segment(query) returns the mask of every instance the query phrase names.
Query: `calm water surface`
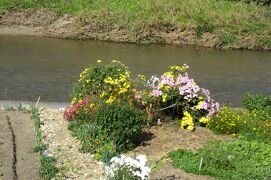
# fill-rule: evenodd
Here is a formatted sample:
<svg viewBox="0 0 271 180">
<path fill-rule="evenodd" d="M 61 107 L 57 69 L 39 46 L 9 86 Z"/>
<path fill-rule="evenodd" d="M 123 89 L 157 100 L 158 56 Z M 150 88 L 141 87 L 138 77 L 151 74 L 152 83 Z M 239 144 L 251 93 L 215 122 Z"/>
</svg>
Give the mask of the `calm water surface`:
<svg viewBox="0 0 271 180">
<path fill-rule="evenodd" d="M 134 74 L 140 73 L 149 76 L 153 74 L 159 74 L 167 70 L 167 66 L 172 65 L 181 65 L 186 62 L 190 67 L 190 76 L 194 78 L 199 85 L 210 90 L 216 100 L 222 103 L 229 103 L 235 106 L 239 106 L 242 95 L 247 92 L 256 93 L 261 92 L 271 94 L 271 52 L 263 52 L 222 50 L 164 45 L 146 45 L 124 44 L 111 43 L 96 41 L 75 41 L 36 37 L 0 36 L 0 100 L 36 100 L 40 95 L 42 101 L 66 102 L 70 100 L 70 96 L 73 83 L 78 79 L 80 72 L 90 64 L 95 63 L 97 59 L 101 59 L 106 63 L 114 59 L 119 60 L 127 65 Z"/>
</svg>

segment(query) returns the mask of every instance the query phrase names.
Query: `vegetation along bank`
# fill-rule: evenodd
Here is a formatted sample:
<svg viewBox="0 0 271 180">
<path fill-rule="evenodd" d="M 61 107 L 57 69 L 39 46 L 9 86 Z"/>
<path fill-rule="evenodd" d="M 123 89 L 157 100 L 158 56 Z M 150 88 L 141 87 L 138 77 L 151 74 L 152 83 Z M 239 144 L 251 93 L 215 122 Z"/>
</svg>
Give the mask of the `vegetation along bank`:
<svg viewBox="0 0 271 180">
<path fill-rule="evenodd" d="M 130 0 L 126 1 L 106 0 L 89 1 L 87 0 L 46 0 L 42 1 L 30 0 L 23 0 L 19 1 L 11 0 L 0 0 L 0 34 L 17 33 L 48 36 L 73 39 L 95 39 L 119 42 L 142 43 L 161 43 L 189 45 L 208 47 L 240 49 L 271 50 L 271 10 L 269 1 L 251 1 L 247 2 L 241 1 L 217 0 L 192 0 L 188 1 L 180 0 L 165 1 L 167 0 L 151 1 L 142 0 L 134 1 Z"/>
</svg>

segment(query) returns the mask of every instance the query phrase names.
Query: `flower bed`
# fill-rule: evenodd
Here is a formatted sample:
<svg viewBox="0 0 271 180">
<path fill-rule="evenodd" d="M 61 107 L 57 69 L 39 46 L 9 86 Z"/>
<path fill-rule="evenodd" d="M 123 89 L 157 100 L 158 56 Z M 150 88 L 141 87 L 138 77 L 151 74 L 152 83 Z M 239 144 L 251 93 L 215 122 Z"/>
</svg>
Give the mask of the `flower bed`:
<svg viewBox="0 0 271 180">
<path fill-rule="evenodd" d="M 69 128 L 74 136 L 79 139 L 82 143 L 81 151 L 95 154 L 95 158 L 109 164 L 111 158 L 125 152 L 131 150 L 135 147 L 134 138 L 141 133 L 142 126 L 149 126 L 163 123 L 164 119 L 172 119 L 172 121 L 178 121 L 181 129 L 195 130 L 196 126 L 206 126 L 212 116 L 216 114 L 219 110 L 219 104 L 213 101 L 208 90 L 199 87 L 193 79 L 189 77 L 187 72 L 189 65 L 177 66 L 170 66 L 168 72 L 163 73 L 160 77 L 152 76 L 148 81 L 144 75 L 138 75 L 136 79 L 132 80 L 129 69 L 124 65 L 117 61 L 113 61 L 109 64 L 104 65 L 100 59 L 95 65 L 85 69 L 80 75 L 80 79 L 75 85 L 71 105 L 64 111 L 64 118 L 69 121 Z M 130 175 L 138 174 L 142 179 L 146 179 L 137 173 L 132 171 Z M 128 170 L 135 169 L 128 166 Z"/>
</svg>

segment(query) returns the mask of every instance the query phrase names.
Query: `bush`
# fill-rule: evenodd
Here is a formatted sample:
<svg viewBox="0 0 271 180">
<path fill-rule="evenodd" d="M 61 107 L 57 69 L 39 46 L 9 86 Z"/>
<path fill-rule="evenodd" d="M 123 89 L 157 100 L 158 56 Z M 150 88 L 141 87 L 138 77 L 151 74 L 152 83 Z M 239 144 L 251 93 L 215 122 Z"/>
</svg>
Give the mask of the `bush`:
<svg viewBox="0 0 271 180">
<path fill-rule="evenodd" d="M 215 116 L 211 118 L 210 122 L 207 126 L 208 128 L 217 133 L 224 134 L 239 134 L 243 136 L 247 137 L 250 139 L 257 139 L 260 141 L 271 142 L 271 121 L 264 121 L 265 114 L 264 113 L 263 115 L 261 110 L 258 111 L 254 110 L 250 112 L 246 110 L 236 110 L 225 107 L 223 107 L 220 112 L 220 113 Z"/>
<path fill-rule="evenodd" d="M 173 160 L 173 165 L 178 168 L 184 169 L 185 171 L 197 174 L 208 175 L 216 177 L 220 179 L 271 179 L 271 145 L 255 141 L 249 141 L 242 139 L 238 139 L 234 141 L 215 141 L 194 153 L 190 151 L 183 150 L 179 150 L 171 152 L 168 156 Z M 201 167 L 199 167 L 201 163 L 199 162 L 203 161 Z"/>
<path fill-rule="evenodd" d="M 131 141 L 134 136 L 140 132 L 142 124 L 144 121 L 144 114 L 138 111 L 133 109 L 127 105 L 122 105 L 122 106 L 115 104 L 109 104 L 111 105 L 106 105 L 100 109 L 95 113 L 91 119 L 91 123 L 94 127 L 98 127 L 101 128 L 102 132 L 109 140 L 113 141 L 116 146 L 117 151 L 123 151 L 128 150 L 130 145 L 132 145 Z"/>
<path fill-rule="evenodd" d="M 246 94 L 243 98 L 242 103 L 243 107 L 251 111 L 254 110 L 262 110 L 267 108 L 271 108 L 271 96 L 269 96 L 261 94 L 252 95 L 250 94 Z"/>
<path fill-rule="evenodd" d="M 186 129 L 192 130 L 195 128 L 195 124 L 203 117 L 209 118 L 210 117 L 219 111 L 219 104 L 214 102 L 210 96 L 210 92 L 207 90 L 199 87 L 194 80 L 188 76 L 187 70 L 189 67 L 185 64 L 182 66 L 170 66 L 168 72 L 166 72 L 159 77 L 153 76 L 147 82 L 144 86 L 145 88 L 137 93 L 136 97 L 138 101 L 142 104 L 147 111 L 149 121 L 160 119 L 163 115 L 171 117 L 180 119 L 180 123 L 181 128 Z M 185 114 L 189 114 L 193 116 L 192 120 L 191 122 L 191 118 L 187 118 L 183 119 Z M 190 121 L 188 122 L 182 123 L 185 119 Z"/>
<path fill-rule="evenodd" d="M 90 152 L 96 154 L 96 158 L 104 161 L 108 161 L 111 157 L 119 153 L 124 152 L 128 150 L 135 145 L 132 142 L 134 136 L 140 133 L 141 127 L 145 117 L 143 113 L 131 108 L 128 104 L 118 105 L 114 103 L 112 104 L 107 104 L 103 106 L 99 109 L 88 119 L 79 119 L 70 122 L 68 129 L 72 131 L 72 135 L 78 138 L 82 143 L 81 152 Z"/>
<path fill-rule="evenodd" d="M 96 100 L 100 100 L 109 104 L 117 101 L 124 100 L 128 100 L 132 91 L 132 82 L 130 76 L 130 72 L 126 66 L 117 61 L 113 61 L 109 64 L 105 65 L 102 64 L 101 60 L 98 60 L 96 65 L 92 67 L 86 68 L 80 75 L 79 82 L 76 83 L 74 88 L 72 104 L 76 104 L 78 102 L 82 101 L 90 96 L 99 96 Z"/>
</svg>

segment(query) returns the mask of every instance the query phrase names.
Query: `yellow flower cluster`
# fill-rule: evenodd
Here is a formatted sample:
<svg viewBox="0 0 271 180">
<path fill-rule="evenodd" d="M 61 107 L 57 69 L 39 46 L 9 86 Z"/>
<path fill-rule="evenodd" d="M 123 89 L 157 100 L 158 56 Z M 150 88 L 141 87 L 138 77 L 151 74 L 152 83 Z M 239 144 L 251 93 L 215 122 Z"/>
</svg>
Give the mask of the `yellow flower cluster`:
<svg viewBox="0 0 271 180">
<path fill-rule="evenodd" d="M 131 87 L 130 74 L 127 70 L 124 74 L 120 74 L 119 77 L 114 79 L 111 77 L 110 76 L 104 79 L 103 82 L 109 85 L 110 85 L 108 89 L 104 90 L 100 95 L 101 98 L 105 97 L 105 96 L 109 98 L 106 101 L 107 104 L 110 104 L 115 101 L 118 97 L 118 96 L 123 94 L 127 92 L 130 88 Z"/>
<path fill-rule="evenodd" d="M 206 117 L 201 117 L 199 120 L 199 122 L 206 125 L 207 124 L 210 122 L 210 119 Z"/>
<path fill-rule="evenodd" d="M 79 81 L 81 81 L 85 79 L 87 74 L 88 74 L 91 69 L 91 67 L 88 67 L 90 68 L 86 68 L 80 75 L 80 77 Z"/>
<path fill-rule="evenodd" d="M 195 127 L 192 116 L 186 111 L 184 113 L 184 117 L 181 119 L 180 124 L 181 128 L 183 129 L 187 129 L 192 131 L 192 129 L 193 131 Z"/>
</svg>

